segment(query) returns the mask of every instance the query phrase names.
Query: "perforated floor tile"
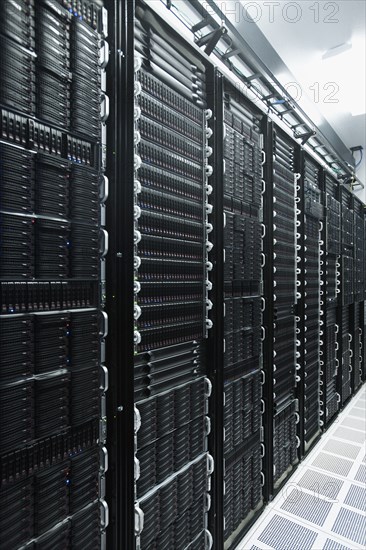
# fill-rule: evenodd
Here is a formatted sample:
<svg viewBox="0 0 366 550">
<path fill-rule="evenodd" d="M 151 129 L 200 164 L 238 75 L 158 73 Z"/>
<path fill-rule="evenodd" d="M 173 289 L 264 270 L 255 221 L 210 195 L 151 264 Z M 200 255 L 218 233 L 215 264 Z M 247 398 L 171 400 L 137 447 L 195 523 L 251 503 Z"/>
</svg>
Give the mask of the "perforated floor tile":
<svg viewBox="0 0 366 550">
<path fill-rule="evenodd" d="M 352 468 L 353 462 L 327 453 L 320 452 L 311 465 L 333 473 L 344 476 L 347 476 L 351 468 Z"/>
<path fill-rule="evenodd" d="M 258 538 L 258 540 L 278 550 L 311 550 L 318 534 L 314 531 L 287 519 L 275 514 L 263 532 Z"/>
<path fill-rule="evenodd" d="M 338 479 L 319 472 L 314 470 L 308 469 L 297 483 L 298 486 L 302 487 L 311 491 L 315 496 L 319 494 L 324 496 L 331 501 L 336 499 L 343 484 L 343 481 Z"/>
<path fill-rule="evenodd" d="M 366 488 L 355 485 L 351 485 L 349 490 L 344 501 L 344 503 L 355 508 L 360 510 L 366 513 Z M 366 530 L 366 524 L 365 527 Z"/>
<path fill-rule="evenodd" d="M 343 419 L 342 426 L 346 426 L 355 429 L 363 431 L 365 430 L 365 424 L 364 420 L 352 417 L 348 417 L 348 418 Z"/>
<path fill-rule="evenodd" d="M 363 419 L 365 418 L 365 413 L 363 408 L 359 408 L 355 407 L 351 410 L 350 415 L 353 417 L 357 417 Z"/>
<path fill-rule="evenodd" d="M 335 541 L 331 539 L 327 539 L 323 548 L 323 550 L 352 550 L 351 548 L 344 546 L 336 541 Z"/>
<path fill-rule="evenodd" d="M 364 411 L 364 404 L 362 403 L 356 403 L 354 406 L 355 409 L 359 410 Z"/>
<path fill-rule="evenodd" d="M 355 480 L 360 482 L 366 484 L 366 465 L 361 464 L 359 468 L 355 477 Z"/>
<path fill-rule="evenodd" d="M 352 442 L 364 443 L 365 439 L 365 434 L 362 432 L 350 429 L 351 428 L 343 427 L 338 427 L 336 431 L 334 432 L 334 436 L 343 439 L 348 440 Z"/>
<path fill-rule="evenodd" d="M 312 495 L 305 493 L 300 490 L 294 489 L 286 499 L 280 508 L 285 511 L 286 511 L 317 525 L 322 526 L 326 518 L 332 507 L 332 503 L 326 501 L 320 498 L 316 495 Z"/>
<path fill-rule="evenodd" d="M 366 540 L 365 516 L 361 514 L 347 509 L 342 507 L 336 519 L 332 528 L 332 531 L 361 545 L 366 546 Z"/>
<path fill-rule="evenodd" d="M 352 445 L 352 444 L 340 441 L 333 439 L 331 439 L 324 445 L 323 450 L 338 455 L 354 460 L 358 455 L 361 449 L 361 446 Z"/>
</svg>

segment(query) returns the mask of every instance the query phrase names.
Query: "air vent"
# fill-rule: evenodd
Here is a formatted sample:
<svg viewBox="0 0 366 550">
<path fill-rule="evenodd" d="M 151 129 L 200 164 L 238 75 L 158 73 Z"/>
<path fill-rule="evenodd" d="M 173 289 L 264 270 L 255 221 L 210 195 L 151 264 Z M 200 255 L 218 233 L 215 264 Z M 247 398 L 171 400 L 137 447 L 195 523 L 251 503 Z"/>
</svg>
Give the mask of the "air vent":
<svg viewBox="0 0 366 550">
<path fill-rule="evenodd" d="M 317 525 L 322 526 L 324 523 L 333 505 L 333 504 L 322 499 L 318 496 L 308 494 L 296 489 L 294 489 L 290 494 L 280 508 L 286 511 Z"/>
<path fill-rule="evenodd" d="M 285 550 L 311 550 L 317 537 L 317 533 L 296 523 L 276 514 L 267 525 L 263 532 L 258 538 L 258 540 L 274 548 Z"/>
</svg>

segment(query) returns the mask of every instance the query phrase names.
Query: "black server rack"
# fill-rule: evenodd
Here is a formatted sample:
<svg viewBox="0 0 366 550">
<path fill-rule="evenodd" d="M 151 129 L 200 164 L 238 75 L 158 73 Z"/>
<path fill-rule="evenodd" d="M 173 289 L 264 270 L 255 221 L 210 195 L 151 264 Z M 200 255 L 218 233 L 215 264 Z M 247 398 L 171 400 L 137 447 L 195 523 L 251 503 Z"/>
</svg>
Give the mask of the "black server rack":
<svg viewBox="0 0 366 550">
<path fill-rule="evenodd" d="M 212 359 L 215 365 L 216 376 L 214 382 L 217 394 L 223 393 L 221 426 L 217 420 L 215 425 L 216 451 L 215 457 L 217 493 L 223 507 L 217 507 L 215 516 L 216 526 L 215 548 L 233 548 L 263 504 L 262 488 L 263 482 L 262 468 L 263 434 L 261 418 L 262 375 L 261 338 L 262 302 L 261 298 L 263 257 L 261 244 L 263 231 L 262 216 L 262 147 L 260 121 L 262 115 L 240 92 L 218 73 L 216 77 L 217 101 L 216 105 L 215 144 L 217 161 L 214 165 L 214 211 L 215 215 L 214 244 L 215 271 L 214 282 L 214 328 L 210 334 L 213 344 Z M 222 348 L 219 344 L 214 345 L 215 341 L 223 342 Z M 218 477 L 221 468 L 222 478 Z"/>
<path fill-rule="evenodd" d="M 299 360 L 300 368 L 299 375 L 301 379 L 298 390 L 300 419 L 299 425 L 300 429 L 301 451 L 304 455 L 320 434 L 323 422 L 322 417 L 324 412 L 321 406 L 323 395 L 321 373 L 323 351 L 322 347 L 324 332 L 324 323 L 323 319 L 324 309 L 324 285 L 321 275 L 321 268 L 324 264 L 324 241 L 320 239 L 323 226 L 323 211 L 322 196 L 320 186 L 320 168 L 307 153 L 300 152 L 299 172 L 301 176 L 298 182 L 299 207 L 300 211 L 297 233 L 300 248 L 299 277 L 300 284 L 298 288 L 301 295 L 297 308 L 299 321 L 298 334 L 301 345 L 299 349 L 300 356 Z"/>
<path fill-rule="evenodd" d="M 340 268 L 341 277 L 340 294 L 341 299 L 338 308 L 338 324 L 340 328 L 340 368 L 338 374 L 338 391 L 342 405 L 348 400 L 352 393 L 352 375 L 353 351 L 352 347 L 353 337 L 353 320 L 354 284 L 355 280 L 354 273 L 354 235 L 355 237 L 354 226 L 353 193 L 348 188 L 343 185 L 339 188 L 339 195 L 341 206 L 341 245 Z"/>
<path fill-rule="evenodd" d="M 107 30 L 102 24 L 104 9 L 90 2 L 59 2 L 55 0 L 7 0 L 3 2 L 0 26 L 0 59 L 1 71 L 0 94 L 1 124 L 0 149 L 0 303 L 0 471 L 0 547 L 33 549 L 104 548 L 108 511 L 104 496 L 104 473 L 107 467 L 105 419 L 105 395 L 109 373 L 104 365 L 104 341 L 107 331 L 107 317 L 103 310 L 104 266 L 108 237 L 104 228 L 104 203 L 107 191 L 102 143 L 104 123 L 107 117 L 107 98 L 102 99 L 104 71 L 108 56 L 103 55 Z M 94 134 L 90 130 L 90 103 L 96 100 Z M 79 95 L 87 107 L 77 107 Z"/>
<path fill-rule="evenodd" d="M 324 253 L 321 260 L 321 267 L 323 286 L 322 344 L 321 348 L 322 354 L 320 363 L 322 375 L 322 397 L 321 402 L 323 413 L 323 422 L 327 425 L 335 416 L 338 411 L 340 402 L 340 396 L 337 385 L 337 374 L 340 370 L 340 356 L 339 352 L 340 344 L 340 334 L 337 316 L 337 305 L 339 304 L 340 284 L 341 227 L 341 206 L 339 200 L 339 181 L 323 170 L 320 174 L 320 183 L 322 190 L 322 200 L 324 207 L 324 215 L 322 235 Z"/>
<path fill-rule="evenodd" d="M 354 221 L 354 302 L 350 312 L 353 319 L 353 331 L 352 350 L 353 354 L 352 377 L 352 388 L 353 392 L 357 391 L 362 381 L 362 350 L 363 326 L 363 309 L 365 277 L 364 266 L 365 259 L 364 256 L 364 205 L 354 194 L 353 199 Z"/>
<path fill-rule="evenodd" d="M 364 280 L 362 299 L 360 303 L 360 323 L 362 331 L 361 348 L 362 351 L 361 356 L 361 378 L 362 382 L 366 382 L 366 359 L 365 355 L 366 345 L 366 287 L 366 281 Z M 363 272 L 366 273 L 366 242 L 364 238 L 363 245 L 363 251 L 364 267 Z M 366 237 L 366 208 L 364 204 L 363 208 L 364 228 L 364 237 Z"/>
<path fill-rule="evenodd" d="M 143 2 L 125 4 L 130 16 L 127 21 L 126 68 L 132 78 L 128 83 L 134 93 L 126 99 L 130 113 L 124 113 L 124 122 L 132 138 L 123 145 L 118 139 L 116 145 L 118 156 L 124 150 L 134 159 L 130 174 L 129 202 L 122 201 L 120 215 L 131 223 L 129 230 L 133 240 L 133 253 L 129 255 L 128 288 L 133 287 L 133 313 L 126 322 L 134 328 L 124 340 L 132 355 L 120 384 L 130 382 L 128 394 L 124 395 L 125 420 L 132 445 L 128 450 L 129 476 L 124 482 L 127 520 L 122 525 L 116 516 L 111 518 L 116 529 L 111 534 L 110 546 L 147 550 L 212 548 L 212 536 L 208 529 L 208 512 L 210 508 L 210 479 L 213 469 L 213 460 L 208 451 L 208 437 L 210 430 L 208 407 L 211 385 L 208 375 L 206 340 L 212 322 L 209 318 L 211 280 L 209 276 L 212 265 L 209 260 L 211 223 L 208 196 L 211 190 L 209 180 L 212 170 L 208 160 L 212 152 L 209 142 L 211 131 L 207 125 L 212 114 L 206 104 L 206 67 L 194 50 L 182 43 L 180 49 L 175 46 L 180 37 Z M 124 532 L 128 518 L 133 519 L 133 532 L 127 540 Z M 118 197 L 118 189 L 112 187 L 111 200 Z M 133 415 L 133 422 L 127 423 L 128 408 Z M 117 466 L 119 457 L 115 456 L 113 460 Z"/>
<path fill-rule="evenodd" d="M 366 256 L 354 231 L 361 226 L 362 211 L 349 191 L 328 173 L 291 137 L 267 117 L 216 67 L 214 57 L 199 54 L 199 43 L 209 52 L 217 34 L 204 35 L 212 19 L 188 24 L 181 37 L 172 27 L 180 8 L 168 2 L 165 22 L 154 2 L 107 0 L 112 32 L 109 89 L 115 117 L 109 135 L 115 146 L 108 158 L 110 189 L 108 215 L 110 238 L 107 303 L 111 329 L 108 363 L 112 368 L 113 388 L 108 401 L 111 466 L 107 483 L 112 509 L 108 533 L 110 547 L 141 550 L 232 548 L 279 489 L 322 430 L 333 420 L 342 404 L 359 384 L 360 347 L 364 317 L 364 291 L 359 273 Z M 196 45 L 186 39 L 193 24 Z M 188 5 L 193 14 L 201 4 L 192 2 Z"/>
<path fill-rule="evenodd" d="M 266 444 L 265 471 L 267 479 L 266 484 L 266 494 L 267 498 L 276 492 L 298 461 L 298 453 L 299 439 L 297 435 L 298 411 L 297 386 L 298 381 L 299 357 L 295 308 L 300 295 L 297 288 L 297 270 L 298 246 L 296 237 L 297 227 L 297 215 L 299 214 L 296 182 L 300 176 L 295 171 L 295 145 L 288 136 L 270 122 L 264 119 L 265 183 L 263 217 L 266 228 L 264 239 L 265 264 L 263 277 L 265 306 L 263 321 L 265 332 L 263 350 L 265 377 L 265 386 L 264 398 L 266 414 L 265 420 Z"/>
</svg>

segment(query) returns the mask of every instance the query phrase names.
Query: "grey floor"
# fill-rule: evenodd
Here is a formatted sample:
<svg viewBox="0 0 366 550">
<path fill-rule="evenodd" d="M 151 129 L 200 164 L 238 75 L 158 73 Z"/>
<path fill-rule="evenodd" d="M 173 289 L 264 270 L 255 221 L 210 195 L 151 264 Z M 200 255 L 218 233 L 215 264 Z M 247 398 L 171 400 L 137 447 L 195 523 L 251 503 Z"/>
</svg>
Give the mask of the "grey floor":
<svg viewBox="0 0 366 550">
<path fill-rule="evenodd" d="M 365 384 L 354 397 L 296 471 L 273 502 L 269 504 L 264 512 L 243 540 L 237 545 L 237 550 L 365 550 L 366 544 L 366 391 Z"/>
</svg>

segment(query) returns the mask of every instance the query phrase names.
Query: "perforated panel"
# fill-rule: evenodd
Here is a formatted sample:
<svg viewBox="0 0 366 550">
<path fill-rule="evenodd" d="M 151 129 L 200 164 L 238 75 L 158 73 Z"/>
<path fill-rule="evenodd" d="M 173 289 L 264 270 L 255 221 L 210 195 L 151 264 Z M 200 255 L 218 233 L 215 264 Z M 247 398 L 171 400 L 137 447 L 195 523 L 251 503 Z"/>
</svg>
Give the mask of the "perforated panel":
<svg viewBox="0 0 366 550">
<path fill-rule="evenodd" d="M 337 457 L 331 455 L 326 453 L 321 452 L 315 459 L 312 463 L 313 466 L 320 468 L 329 472 L 344 476 L 347 476 L 353 464 L 351 461 Z"/>
<path fill-rule="evenodd" d="M 359 443 L 363 443 L 365 441 L 365 437 L 364 433 L 358 431 L 343 427 L 338 427 L 333 436 L 350 441 Z"/>
<path fill-rule="evenodd" d="M 363 402 L 361 403 L 357 402 L 356 404 L 355 402 L 354 409 L 361 410 L 363 411 L 364 410 L 364 406 Z"/>
<path fill-rule="evenodd" d="M 323 548 L 323 550 L 353 550 L 331 539 L 327 539 Z"/>
<path fill-rule="evenodd" d="M 337 440 L 331 439 L 326 444 L 323 448 L 323 450 L 332 453 L 349 458 L 353 460 L 356 458 L 361 448 L 351 444 L 342 442 Z"/>
<path fill-rule="evenodd" d="M 333 505 L 333 504 L 322 499 L 314 495 L 310 495 L 299 490 L 294 489 L 287 498 L 280 508 L 284 510 L 309 521 L 317 525 L 322 526 Z"/>
<path fill-rule="evenodd" d="M 341 535 L 355 542 L 364 546 L 366 545 L 366 541 L 365 520 L 364 515 L 344 508 L 341 508 L 339 513 L 332 528 L 333 532 Z"/>
<path fill-rule="evenodd" d="M 351 485 L 351 486 L 344 501 L 344 503 L 348 505 L 358 509 L 366 513 L 366 488 L 361 487 L 356 485 Z"/>
<path fill-rule="evenodd" d="M 365 431 L 365 420 L 355 419 L 357 418 L 348 417 L 343 420 L 342 425 L 342 426 L 346 426 L 355 429 L 363 431 Z"/>
<path fill-rule="evenodd" d="M 278 550 L 311 550 L 317 537 L 317 533 L 309 529 L 276 514 L 267 525 L 263 532 L 258 538 L 258 540 Z"/>
<path fill-rule="evenodd" d="M 326 496 L 329 500 L 334 500 L 336 499 L 343 484 L 343 481 L 340 480 L 313 470 L 307 470 L 300 480 L 298 481 L 298 485 L 313 492 L 315 496 L 320 495 Z"/>
<path fill-rule="evenodd" d="M 366 467 L 365 465 L 361 465 L 359 468 L 355 477 L 355 480 L 364 483 L 366 483 Z"/>
<path fill-rule="evenodd" d="M 360 408 L 355 407 L 351 410 L 350 415 L 353 416 L 363 419 L 365 416 L 364 410 Z"/>
</svg>

